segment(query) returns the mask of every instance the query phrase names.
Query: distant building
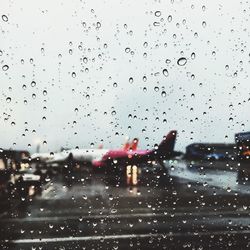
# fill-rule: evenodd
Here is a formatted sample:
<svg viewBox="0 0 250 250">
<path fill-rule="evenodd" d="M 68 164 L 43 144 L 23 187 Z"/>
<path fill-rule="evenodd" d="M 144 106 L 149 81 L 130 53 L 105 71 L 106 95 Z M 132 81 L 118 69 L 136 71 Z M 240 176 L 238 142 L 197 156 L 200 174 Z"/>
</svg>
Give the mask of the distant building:
<svg viewBox="0 0 250 250">
<path fill-rule="evenodd" d="M 235 144 L 212 143 L 211 143 L 194 143 L 187 146 L 186 149 L 185 157 L 191 159 L 205 159 L 210 157 L 208 156 L 212 156 L 214 157 L 218 156 L 218 158 L 230 158 L 235 157 L 237 152 Z"/>
</svg>

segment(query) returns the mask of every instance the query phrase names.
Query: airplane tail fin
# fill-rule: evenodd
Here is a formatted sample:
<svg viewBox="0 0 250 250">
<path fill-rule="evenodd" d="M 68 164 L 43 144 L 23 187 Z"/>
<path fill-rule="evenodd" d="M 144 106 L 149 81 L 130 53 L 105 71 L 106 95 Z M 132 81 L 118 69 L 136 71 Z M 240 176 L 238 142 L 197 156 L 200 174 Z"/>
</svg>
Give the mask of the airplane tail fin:
<svg viewBox="0 0 250 250">
<path fill-rule="evenodd" d="M 177 131 L 175 130 L 170 131 L 168 134 L 167 134 L 159 145 L 157 151 L 159 154 L 164 155 L 173 153 L 176 139 Z"/>
<path fill-rule="evenodd" d="M 137 150 L 138 142 L 139 142 L 138 138 L 134 138 L 130 145 L 129 149 L 133 150 L 131 151 Z"/>
<path fill-rule="evenodd" d="M 129 150 L 130 146 L 128 139 L 127 137 L 126 140 L 123 146 L 123 150 L 125 151 Z"/>
</svg>

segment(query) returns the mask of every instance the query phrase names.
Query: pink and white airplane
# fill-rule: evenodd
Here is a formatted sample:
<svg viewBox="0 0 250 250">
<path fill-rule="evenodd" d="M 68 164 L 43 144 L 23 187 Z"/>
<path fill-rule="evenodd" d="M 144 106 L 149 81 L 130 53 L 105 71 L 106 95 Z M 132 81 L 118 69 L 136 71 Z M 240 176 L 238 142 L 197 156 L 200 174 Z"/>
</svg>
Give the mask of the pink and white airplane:
<svg viewBox="0 0 250 250">
<path fill-rule="evenodd" d="M 154 160 L 159 161 L 170 158 L 175 156 L 174 148 L 176 137 L 177 131 L 173 130 L 168 133 L 163 139 L 161 143 L 150 150 L 137 150 L 138 143 L 138 139 L 135 138 L 131 143 L 126 142 L 122 149 L 114 149 L 114 150 L 98 148 L 99 149 L 77 149 L 65 150 L 61 152 L 52 154 L 48 158 L 46 153 L 47 159 L 43 162 L 47 167 L 52 166 L 57 166 L 59 167 L 63 164 L 71 165 L 76 163 L 81 164 L 91 164 L 94 169 L 101 169 L 111 165 L 115 163 L 122 165 L 130 165 Z M 31 157 L 39 160 L 39 155 L 36 154 Z"/>
<path fill-rule="evenodd" d="M 137 150 L 137 145 L 138 139 L 135 143 L 136 147 L 134 148 L 130 148 L 127 150 L 108 150 L 92 160 L 92 165 L 94 169 L 100 168 L 104 168 L 113 164 L 126 165 L 132 165 L 149 161 L 153 161 L 153 160 L 161 162 L 165 159 L 168 159 L 176 155 L 174 151 L 174 147 L 176 139 L 177 131 L 172 130 L 164 137 L 160 144 L 156 146 L 150 150 Z"/>
</svg>

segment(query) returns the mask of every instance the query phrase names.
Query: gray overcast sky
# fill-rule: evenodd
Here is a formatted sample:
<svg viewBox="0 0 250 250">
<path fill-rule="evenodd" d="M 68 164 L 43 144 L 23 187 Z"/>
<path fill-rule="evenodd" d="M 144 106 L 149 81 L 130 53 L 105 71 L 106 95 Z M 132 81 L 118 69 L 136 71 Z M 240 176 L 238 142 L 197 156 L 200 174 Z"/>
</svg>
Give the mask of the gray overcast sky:
<svg viewBox="0 0 250 250">
<path fill-rule="evenodd" d="M 186 145 L 192 142 L 206 141 L 211 142 L 234 142 L 234 132 L 250 130 L 249 111 L 250 85 L 248 77 L 250 69 L 249 8 L 247 1 L 161 1 L 135 0 L 81 1 L 38 0 L 8 1 L 0 0 L 0 58 L 1 106 L 0 121 L 1 147 L 25 148 L 34 151 L 37 143 L 47 141 L 42 147 L 42 151 L 54 151 L 62 146 L 75 147 L 89 147 L 93 142 L 95 148 L 102 140 L 105 147 L 119 147 L 124 141 L 125 136 L 140 137 L 140 148 L 150 147 L 161 140 L 162 136 L 172 129 L 178 129 L 179 135 L 176 148 L 183 150 Z M 187 60 L 186 65 L 178 65 L 177 60 L 184 56 Z"/>
</svg>

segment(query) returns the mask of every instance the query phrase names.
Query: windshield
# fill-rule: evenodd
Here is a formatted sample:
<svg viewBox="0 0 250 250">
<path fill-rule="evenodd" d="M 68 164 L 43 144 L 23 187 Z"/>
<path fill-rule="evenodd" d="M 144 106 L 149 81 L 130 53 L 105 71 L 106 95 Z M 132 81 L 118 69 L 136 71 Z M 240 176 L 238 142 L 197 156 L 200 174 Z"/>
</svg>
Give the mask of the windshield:
<svg viewBox="0 0 250 250">
<path fill-rule="evenodd" d="M 0 136 L 0 249 L 234 249 L 244 249 L 248 248 L 249 220 L 250 170 L 249 79 L 250 70 L 249 31 L 249 3 L 245 1 L 209 1 L 155 0 L 125 1 L 105 0 L 37 1 L 26 0 L 22 1 L 2 1 L 0 11 L 0 73 L 1 89 Z"/>
</svg>

